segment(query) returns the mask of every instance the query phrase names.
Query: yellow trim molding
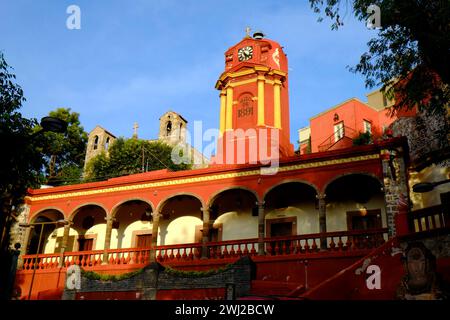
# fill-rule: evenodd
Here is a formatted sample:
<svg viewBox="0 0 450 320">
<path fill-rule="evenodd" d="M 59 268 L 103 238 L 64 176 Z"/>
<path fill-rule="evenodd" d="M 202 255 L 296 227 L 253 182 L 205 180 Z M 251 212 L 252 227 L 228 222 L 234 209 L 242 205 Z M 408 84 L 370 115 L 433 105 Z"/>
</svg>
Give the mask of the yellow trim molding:
<svg viewBox="0 0 450 320">
<path fill-rule="evenodd" d="M 69 192 L 58 194 L 42 196 L 37 196 L 27 197 L 33 202 L 71 197 L 76 197 L 118 192 L 137 190 L 185 184 L 219 180 L 224 179 L 230 179 L 251 176 L 257 176 L 262 174 L 260 168 L 252 170 L 244 171 L 202 176 L 187 178 L 174 179 L 162 181 L 123 186 L 84 191 Z M 291 165 L 266 170 L 269 171 L 286 172 L 296 170 L 321 167 L 325 166 L 370 160 L 379 159 L 380 155 L 378 153 L 368 155 L 322 161 Z"/>
</svg>

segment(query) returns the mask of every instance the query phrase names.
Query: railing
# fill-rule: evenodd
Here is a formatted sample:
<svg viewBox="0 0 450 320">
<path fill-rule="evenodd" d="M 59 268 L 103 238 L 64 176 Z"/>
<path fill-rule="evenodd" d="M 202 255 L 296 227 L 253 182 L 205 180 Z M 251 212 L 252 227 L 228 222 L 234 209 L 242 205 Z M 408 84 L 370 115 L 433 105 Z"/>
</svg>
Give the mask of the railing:
<svg viewBox="0 0 450 320">
<path fill-rule="evenodd" d="M 413 211 L 408 215 L 409 224 L 412 232 L 416 232 L 429 231 L 435 229 L 446 227 L 450 227 L 450 221 L 449 216 L 444 213 L 444 208 L 440 205 L 430 207 Z"/>
<path fill-rule="evenodd" d="M 382 245 L 387 237 L 387 228 L 379 229 L 332 232 L 282 237 L 263 238 L 263 251 L 266 256 L 279 256 L 316 253 L 320 251 L 350 251 L 371 249 Z M 203 249 L 206 245 L 206 259 L 216 259 L 237 258 L 247 255 L 253 256 L 258 254 L 259 244 L 257 237 L 252 239 L 245 239 L 205 243 L 196 243 L 172 245 L 162 245 L 156 247 L 155 255 L 157 262 L 178 262 L 200 260 L 202 256 Z M 88 269 L 104 264 L 115 265 L 144 265 L 150 262 L 151 248 L 137 249 L 112 249 L 106 250 L 106 260 L 104 261 L 104 250 L 76 252 L 67 252 L 63 254 L 41 254 L 37 256 L 36 269 L 52 269 L 60 267 L 67 267 L 75 264 Z M 24 255 L 23 270 L 33 270 L 36 255 Z M 64 263 L 59 263 L 62 258 Z M 323 242 L 324 247 L 320 248 Z"/>
<path fill-rule="evenodd" d="M 335 137 L 336 133 L 334 133 L 331 135 L 321 143 L 318 147 L 319 152 L 326 151 L 328 150 L 334 145 L 340 141 L 345 137 L 350 138 L 352 139 L 357 137 L 358 133 L 353 129 L 349 127 L 345 126 L 340 131 L 339 135 L 340 137 L 336 141 Z"/>
</svg>

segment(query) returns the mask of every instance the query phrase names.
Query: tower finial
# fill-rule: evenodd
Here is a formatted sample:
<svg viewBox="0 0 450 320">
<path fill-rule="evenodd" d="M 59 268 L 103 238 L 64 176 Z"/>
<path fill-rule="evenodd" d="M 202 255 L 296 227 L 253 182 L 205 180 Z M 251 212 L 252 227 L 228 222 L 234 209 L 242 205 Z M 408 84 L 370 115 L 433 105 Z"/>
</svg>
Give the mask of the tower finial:
<svg viewBox="0 0 450 320">
<path fill-rule="evenodd" d="M 250 34 L 251 28 L 247 26 L 245 29 L 246 34 L 245 38 L 250 38 L 251 37 Z"/>
<path fill-rule="evenodd" d="M 134 122 L 133 128 L 134 132 L 133 134 L 133 138 L 137 139 L 138 135 L 137 134 L 137 130 L 139 127 L 137 122 Z"/>
</svg>

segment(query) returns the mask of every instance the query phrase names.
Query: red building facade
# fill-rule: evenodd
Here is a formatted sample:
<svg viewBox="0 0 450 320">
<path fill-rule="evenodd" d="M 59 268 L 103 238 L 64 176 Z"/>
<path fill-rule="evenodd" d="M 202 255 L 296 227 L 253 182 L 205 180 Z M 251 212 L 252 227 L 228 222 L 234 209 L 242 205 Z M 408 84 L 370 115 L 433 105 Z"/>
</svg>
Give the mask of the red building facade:
<svg viewBox="0 0 450 320">
<path fill-rule="evenodd" d="M 406 164 L 408 160 L 406 140 L 399 138 L 376 141 L 374 144 L 295 156 L 289 140 L 289 116 L 287 59 L 279 44 L 256 35 L 252 38 L 247 37 L 227 51 L 225 70 L 215 86 L 220 92 L 220 144 L 237 144 L 236 136 L 225 134 L 240 129 L 255 129 L 258 140 L 263 128 L 278 133 L 279 164 L 275 171 L 265 173 L 262 158 L 253 165 L 248 157 L 244 164 L 216 164 L 204 169 L 174 172 L 163 170 L 114 178 L 105 181 L 29 191 L 21 218 L 24 223 L 48 223 L 48 228 L 23 228 L 20 239 L 23 248 L 15 287 L 22 293 L 21 298 L 39 299 L 47 296 L 60 297 L 65 285 L 64 281 L 67 268 L 75 264 L 86 270 L 110 274 L 119 274 L 139 269 L 153 261 L 182 270 L 209 270 L 232 263 L 244 255 L 250 256 L 257 266 L 251 294 L 299 295 L 310 287 L 316 287 L 340 271 L 359 261 L 376 248 L 408 230 L 401 200 L 408 199 Z M 335 112 L 347 122 L 360 102 L 352 101 Z M 369 112 L 354 117 L 354 126 L 361 118 L 375 122 L 377 112 Z M 227 156 L 228 149 L 224 148 L 216 157 Z M 65 226 L 58 226 L 57 221 L 65 221 Z M 247 136 L 245 142 L 250 144 L 251 137 Z"/>
</svg>

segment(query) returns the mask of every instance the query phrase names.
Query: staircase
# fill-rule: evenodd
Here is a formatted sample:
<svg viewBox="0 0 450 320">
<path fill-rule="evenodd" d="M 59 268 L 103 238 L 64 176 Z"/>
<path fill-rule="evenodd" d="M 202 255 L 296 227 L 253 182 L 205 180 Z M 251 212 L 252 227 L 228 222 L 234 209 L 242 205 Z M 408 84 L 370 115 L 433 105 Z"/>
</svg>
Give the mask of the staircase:
<svg viewBox="0 0 450 320">
<path fill-rule="evenodd" d="M 341 136 L 337 141 L 334 133 L 331 135 L 321 143 L 318 147 L 318 151 L 321 152 L 330 150 L 334 150 L 344 148 L 351 147 L 353 144 L 353 139 L 357 137 L 358 136 L 358 132 L 357 132 L 351 128 L 346 126 L 342 127 Z"/>
</svg>

